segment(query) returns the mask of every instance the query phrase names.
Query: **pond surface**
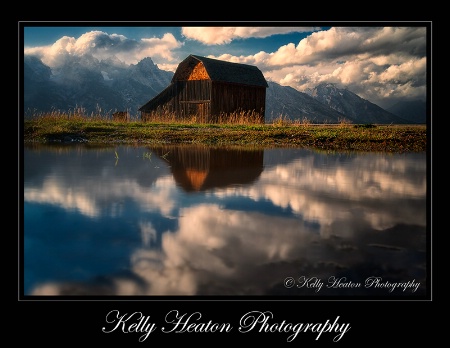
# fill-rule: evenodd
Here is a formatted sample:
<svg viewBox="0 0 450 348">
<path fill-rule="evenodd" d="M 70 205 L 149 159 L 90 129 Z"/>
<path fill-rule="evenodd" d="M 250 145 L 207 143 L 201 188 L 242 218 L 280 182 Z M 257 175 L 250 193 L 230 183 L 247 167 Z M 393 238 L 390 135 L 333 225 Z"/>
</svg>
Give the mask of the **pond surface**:
<svg viewBox="0 0 450 348">
<path fill-rule="evenodd" d="M 424 297 L 427 292 L 427 172 L 426 154 L 330 153 L 301 149 L 277 149 L 251 150 L 184 146 L 146 147 L 142 146 L 90 147 L 82 145 L 36 145 L 24 147 L 23 180 L 22 289 L 25 296 L 195 296 L 240 296 L 286 298 L 311 298 L 336 296 L 346 298 Z"/>
</svg>

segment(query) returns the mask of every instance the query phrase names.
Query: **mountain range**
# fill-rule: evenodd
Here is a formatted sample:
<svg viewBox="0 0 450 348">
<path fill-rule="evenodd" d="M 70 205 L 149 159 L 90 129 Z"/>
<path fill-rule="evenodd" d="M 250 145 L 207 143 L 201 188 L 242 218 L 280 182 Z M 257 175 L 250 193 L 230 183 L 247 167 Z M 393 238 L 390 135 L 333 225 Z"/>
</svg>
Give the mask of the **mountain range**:
<svg viewBox="0 0 450 348">
<path fill-rule="evenodd" d="M 100 61 L 90 56 L 74 57 L 68 62 L 52 69 L 44 64 L 38 57 L 26 55 L 24 59 L 23 80 L 23 105 L 24 117 L 51 112 L 72 112 L 80 111 L 88 115 L 93 114 L 108 115 L 114 112 L 127 110 L 132 117 L 139 117 L 138 109 L 168 86 L 174 73 L 159 69 L 148 56 L 136 64 L 126 65 L 114 59 Z M 311 123 L 337 123 L 346 122 L 358 124 L 415 124 L 426 123 L 426 101 L 416 101 L 397 104 L 386 110 L 362 98 L 346 89 L 338 88 L 336 84 L 324 83 L 302 93 L 291 87 L 282 86 L 269 80 L 266 95 L 266 122 L 270 122 L 280 117 Z"/>
</svg>

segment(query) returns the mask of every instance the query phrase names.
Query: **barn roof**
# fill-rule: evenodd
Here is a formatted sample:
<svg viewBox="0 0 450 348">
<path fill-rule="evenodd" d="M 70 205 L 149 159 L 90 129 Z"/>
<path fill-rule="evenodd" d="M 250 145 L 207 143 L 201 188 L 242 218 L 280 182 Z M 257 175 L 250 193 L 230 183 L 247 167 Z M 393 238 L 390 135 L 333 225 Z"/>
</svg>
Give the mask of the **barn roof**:
<svg viewBox="0 0 450 348">
<path fill-rule="evenodd" d="M 202 62 L 208 74 L 212 81 L 216 81 L 241 84 L 252 85 L 254 86 L 269 87 L 261 71 L 255 66 L 245 64 L 228 62 L 216 59 L 208 58 L 196 55 L 189 55 L 184 61 L 180 63 L 179 67 L 189 64 L 193 60 Z M 176 81 L 178 68 L 173 77 L 172 82 Z"/>
<path fill-rule="evenodd" d="M 166 103 L 166 102 L 171 99 L 173 87 L 174 89 L 173 83 L 172 83 L 168 86 L 161 92 L 150 100 L 145 104 L 138 109 L 140 111 L 144 111 L 150 109 L 154 106 L 160 105 Z"/>
<path fill-rule="evenodd" d="M 197 64 L 199 61 L 202 62 L 211 80 L 215 81 L 240 84 L 262 87 L 268 87 L 268 84 L 260 70 L 255 66 L 244 64 L 228 62 L 196 55 L 190 55 L 180 63 L 171 81 L 171 84 L 141 107 L 137 110 L 142 111 L 150 109 L 155 106 L 163 104 L 169 100 L 173 95 L 175 83 L 182 74 L 180 71 L 186 68 Z"/>
</svg>

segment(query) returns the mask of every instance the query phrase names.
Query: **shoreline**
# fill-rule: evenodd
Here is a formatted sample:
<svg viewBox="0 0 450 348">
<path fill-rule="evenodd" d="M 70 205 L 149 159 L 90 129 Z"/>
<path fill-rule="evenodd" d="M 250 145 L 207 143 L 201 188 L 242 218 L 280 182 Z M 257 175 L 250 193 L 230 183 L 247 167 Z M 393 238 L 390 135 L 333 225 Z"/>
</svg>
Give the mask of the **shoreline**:
<svg viewBox="0 0 450 348">
<path fill-rule="evenodd" d="M 273 124 L 253 125 L 193 124 L 179 124 L 128 122 L 84 121 L 78 122 L 63 120 L 52 121 L 32 120 L 24 122 L 23 135 L 23 144 L 76 144 L 103 145 L 162 145 L 191 144 L 211 146 L 234 146 L 255 148 L 284 147 L 310 148 L 319 150 L 381 152 L 393 153 L 414 152 L 423 152 L 427 150 L 427 125 L 355 125 L 351 124 L 339 125 L 277 125 Z"/>
</svg>

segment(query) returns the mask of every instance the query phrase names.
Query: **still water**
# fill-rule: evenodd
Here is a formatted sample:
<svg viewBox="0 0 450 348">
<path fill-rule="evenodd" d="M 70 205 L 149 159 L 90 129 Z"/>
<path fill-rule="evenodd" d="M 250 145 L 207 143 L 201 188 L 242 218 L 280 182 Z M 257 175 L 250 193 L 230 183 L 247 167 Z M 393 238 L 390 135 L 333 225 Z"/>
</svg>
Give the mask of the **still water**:
<svg viewBox="0 0 450 348">
<path fill-rule="evenodd" d="M 424 297 L 427 292 L 427 174 L 426 154 L 329 153 L 303 149 L 277 149 L 251 150 L 186 146 L 143 147 L 137 146 L 91 147 L 80 145 L 55 146 L 36 145 L 24 147 L 23 190 L 22 287 L 24 295 L 78 296 L 258 296 L 303 298 L 320 296 L 359 297 Z"/>
</svg>

